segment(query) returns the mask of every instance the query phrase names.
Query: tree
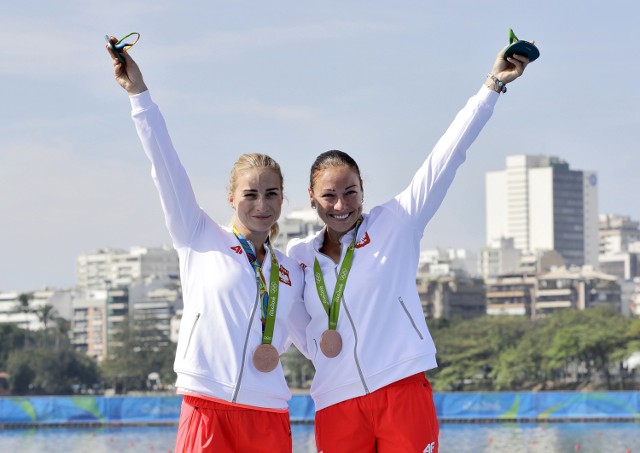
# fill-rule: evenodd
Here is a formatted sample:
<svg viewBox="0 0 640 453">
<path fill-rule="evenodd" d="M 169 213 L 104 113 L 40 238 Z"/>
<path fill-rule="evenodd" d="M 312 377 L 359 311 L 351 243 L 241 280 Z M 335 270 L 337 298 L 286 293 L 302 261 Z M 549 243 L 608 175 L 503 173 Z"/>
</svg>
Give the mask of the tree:
<svg viewBox="0 0 640 453">
<path fill-rule="evenodd" d="M 0 324 L 0 370 L 6 370 L 7 364 L 7 360 L 11 352 L 25 347 L 26 339 L 26 331 L 13 324 L 4 324 Z"/>
<path fill-rule="evenodd" d="M 46 304 L 41 307 L 34 310 L 39 320 L 43 325 L 45 332 L 48 327 L 48 323 L 55 320 L 58 314 L 54 307 L 50 304 Z"/>
<path fill-rule="evenodd" d="M 134 323 L 132 317 L 126 317 L 119 327 L 111 341 L 107 358 L 101 364 L 102 371 L 107 383 L 114 387 L 118 393 L 125 393 L 132 390 L 145 390 L 147 386 L 147 376 L 153 372 L 159 373 L 163 382 L 174 382 L 173 362 L 175 357 L 176 345 L 170 342 L 166 335 L 156 325 L 156 320 L 152 318 L 137 318 Z"/>
<path fill-rule="evenodd" d="M 627 340 L 621 333 L 627 331 L 627 327 L 630 321 L 619 313 L 609 308 L 600 307 L 580 311 L 574 310 L 566 310 L 559 312 L 549 324 L 554 327 L 551 345 L 545 354 L 549 361 L 549 369 L 563 376 L 572 374 L 577 385 L 597 385 L 596 378 L 600 375 L 604 375 L 608 389 L 612 389 L 610 370 L 611 365 L 616 363 L 616 351 L 624 350 Z M 575 370 L 585 370 L 576 376 L 568 370 L 570 366 Z"/>
<path fill-rule="evenodd" d="M 470 389 L 489 390 L 494 388 L 493 375 L 501 353 L 514 345 L 524 334 L 529 328 L 531 323 L 527 319 L 519 317 L 501 317 L 485 316 L 466 320 L 454 320 L 450 323 L 439 323 L 431 332 L 437 347 L 437 356 L 439 364 L 439 368 L 433 372 L 432 383 L 435 390 L 459 390 Z"/>
<path fill-rule="evenodd" d="M 44 394 L 48 395 L 73 394 L 74 388 L 83 387 L 92 387 L 99 382 L 99 374 L 97 366 L 85 355 L 74 350 L 65 331 L 56 329 L 47 334 L 43 331 L 32 332 L 40 346 L 20 347 L 14 349 L 9 353 L 6 363 L 7 371 L 10 376 L 9 380 L 11 392 L 15 394 Z"/>
</svg>

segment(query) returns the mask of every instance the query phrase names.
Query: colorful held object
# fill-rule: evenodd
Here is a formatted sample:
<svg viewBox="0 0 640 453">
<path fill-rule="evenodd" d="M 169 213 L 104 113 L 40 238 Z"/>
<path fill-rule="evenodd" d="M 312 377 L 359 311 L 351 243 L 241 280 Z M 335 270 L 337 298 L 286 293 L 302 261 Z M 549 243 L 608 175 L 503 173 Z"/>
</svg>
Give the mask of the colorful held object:
<svg viewBox="0 0 640 453">
<path fill-rule="evenodd" d="M 125 64 L 125 61 L 121 53 L 127 52 L 131 47 L 137 43 L 140 38 L 140 34 L 136 32 L 133 32 L 128 34 L 114 44 L 111 41 L 109 36 L 105 34 L 105 39 L 109 46 L 112 52 L 118 59 L 120 63 Z M 135 35 L 136 39 L 131 43 L 127 43 L 123 40 Z"/>
<path fill-rule="evenodd" d="M 529 63 L 535 61 L 540 55 L 538 48 L 532 43 L 528 41 L 520 40 L 517 38 L 512 29 L 509 29 L 509 46 L 505 50 L 503 56 L 505 59 L 512 56 L 514 54 L 519 54 L 525 56 L 529 59 Z"/>
</svg>

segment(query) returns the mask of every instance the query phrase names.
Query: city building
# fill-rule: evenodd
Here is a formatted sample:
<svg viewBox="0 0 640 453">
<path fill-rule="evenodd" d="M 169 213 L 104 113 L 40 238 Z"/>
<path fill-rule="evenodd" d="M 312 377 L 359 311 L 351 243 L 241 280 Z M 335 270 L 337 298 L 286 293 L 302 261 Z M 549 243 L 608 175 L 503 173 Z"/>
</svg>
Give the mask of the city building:
<svg viewBox="0 0 640 453">
<path fill-rule="evenodd" d="M 501 238 L 493 239 L 487 247 L 482 248 L 480 252 L 478 265 L 481 275 L 485 280 L 497 277 L 498 275 L 507 274 L 514 272 L 520 267 L 520 263 L 522 252 L 514 247 L 514 238 Z"/>
<path fill-rule="evenodd" d="M 420 252 L 418 268 L 420 273 L 427 274 L 431 277 L 442 276 L 451 276 L 455 275 L 462 276 L 474 276 L 478 275 L 477 268 L 477 256 L 475 253 L 463 248 L 457 248 L 439 249 L 428 249 Z"/>
<path fill-rule="evenodd" d="M 164 246 L 162 247 L 132 247 L 128 250 L 120 249 L 100 249 L 83 253 L 77 257 L 77 278 L 76 287 L 81 290 L 104 289 L 119 287 L 128 287 L 134 280 L 154 275 L 162 276 L 169 275 L 179 275 L 179 266 L 177 253 L 172 247 Z"/>
<path fill-rule="evenodd" d="M 556 250 L 541 250 L 534 252 L 521 255 L 517 272 L 529 274 L 537 274 L 546 273 L 554 269 L 554 268 L 566 266 L 565 262 L 561 255 Z"/>
<path fill-rule="evenodd" d="M 601 214 L 599 217 L 599 251 L 600 255 L 625 251 L 629 251 L 630 246 L 634 243 L 640 243 L 640 222 L 633 220 L 628 216 L 609 214 Z"/>
<path fill-rule="evenodd" d="M 106 357 L 107 349 L 107 290 L 87 290 L 77 293 L 73 303 L 73 315 L 71 321 L 71 341 L 75 349 L 85 354 L 94 360 L 101 361 Z"/>
<path fill-rule="evenodd" d="M 129 287 L 129 307 L 135 323 L 139 325 L 144 324 L 147 329 L 153 329 L 157 339 L 157 347 L 171 340 L 172 332 L 172 320 L 178 311 L 181 311 L 183 306 L 180 279 L 176 276 L 151 276 L 146 278 L 134 281 Z"/>
<path fill-rule="evenodd" d="M 600 215 L 599 234 L 599 251 L 600 249 L 599 259 L 600 269 L 609 274 L 615 275 L 622 280 L 629 281 L 640 276 L 640 222 L 634 221 L 628 216 L 623 216 L 607 214 Z"/>
<path fill-rule="evenodd" d="M 532 317 L 533 308 L 536 292 L 536 276 L 531 274 L 523 273 L 511 273 L 485 279 L 486 293 L 486 304 L 487 308 L 486 313 L 489 315 L 504 315 Z"/>
<path fill-rule="evenodd" d="M 128 250 L 118 249 L 101 249 L 84 253 L 77 257 L 77 277 L 76 296 L 73 302 L 72 329 L 72 341 L 77 349 L 83 351 L 96 360 L 101 361 L 107 356 L 110 348 L 117 344 L 118 333 L 122 330 L 123 322 L 141 322 L 150 320 L 163 338 L 169 338 L 171 320 L 182 303 L 179 276 L 179 266 L 177 253 L 174 248 L 166 247 L 132 247 Z"/>
<path fill-rule="evenodd" d="M 594 269 L 590 266 L 568 268 L 563 267 L 538 276 L 535 294 L 535 299 L 532 316 L 534 318 L 542 317 L 559 310 L 571 308 L 581 310 L 598 306 L 609 306 L 620 312 L 622 300 L 621 287 L 616 276 L 603 273 Z"/>
<path fill-rule="evenodd" d="M 280 232 L 274 243 L 274 247 L 285 252 L 288 242 L 292 239 L 297 238 L 303 238 L 315 234 L 323 228 L 324 224 L 319 218 L 316 211 L 312 209 L 306 209 L 293 211 L 282 218 L 278 221 Z"/>
<path fill-rule="evenodd" d="M 512 155 L 506 157 L 506 170 L 486 173 L 486 237 L 488 245 L 501 238 L 513 238 L 515 248 L 526 254 L 542 250 L 557 250 L 568 265 L 598 265 L 598 243 L 597 178 L 594 172 L 571 170 L 568 163 L 556 157 L 537 155 Z"/>
<path fill-rule="evenodd" d="M 22 293 L 18 292 L 8 292 L 0 293 L 0 323 L 12 323 L 17 325 L 22 328 L 30 330 L 37 330 L 42 329 L 50 325 L 50 322 L 58 318 L 62 318 L 68 320 L 71 318 L 73 293 L 71 289 L 53 289 L 45 288 L 45 289 Z"/>
<path fill-rule="evenodd" d="M 457 275 L 446 275 L 434 277 L 427 274 L 418 275 L 416 284 L 426 318 L 470 318 L 484 315 L 486 311 L 486 303 L 484 282 L 479 278 L 473 278 Z"/>
</svg>

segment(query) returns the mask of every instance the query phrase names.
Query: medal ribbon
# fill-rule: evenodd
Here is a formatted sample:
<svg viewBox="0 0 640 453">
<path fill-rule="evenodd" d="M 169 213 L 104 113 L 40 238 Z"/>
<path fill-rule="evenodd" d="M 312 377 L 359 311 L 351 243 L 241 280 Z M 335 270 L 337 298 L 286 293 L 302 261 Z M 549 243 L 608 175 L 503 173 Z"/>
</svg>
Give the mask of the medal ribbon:
<svg viewBox="0 0 640 453">
<path fill-rule="evenodd" d="M 261 302 L 262 338 L 262 344 L 271 344 L 273 337 L 279 290 L 279 265 L 275 254 L 269 241 L 267 243 L 271 256 L 270 284 L 268 288 L 261 267 L 253 250 L 245 237 L 243 236 L 233 226 L 232 230 L 240 243 L 249 261 L 255 272 L 258 281 L 259 297 Z"/>
<path fill-rule="evenodd" d="M 357 221 L 355 227 L 355 232 L 354 237 L 348 248 L 341 266 L 332 298 L 330 306 L 326 287 L 320 265 L 316 257 L 314 263 L 314 273 L 317 292 L 320 299 L 329 318 L 329 330 L 336 330 L 340 308 L 340 302 L 342 298 L 353 259 L 358 229 L 364 218 L 360 217 Z"/>
</svg>

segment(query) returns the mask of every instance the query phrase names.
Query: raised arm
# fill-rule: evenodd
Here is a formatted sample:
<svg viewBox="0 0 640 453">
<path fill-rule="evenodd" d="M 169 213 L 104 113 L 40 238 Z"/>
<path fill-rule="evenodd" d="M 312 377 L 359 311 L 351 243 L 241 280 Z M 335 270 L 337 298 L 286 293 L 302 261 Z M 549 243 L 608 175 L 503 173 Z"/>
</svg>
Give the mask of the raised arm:
<svg viewBox="0 0 640 453">
<path fill-rule="evenodd" d="M 479 92 L 470 99 L 465 106 L 456 116 L 447 130 L 437 143 L 413 178 L 410 185 L 390 202 L 405 215 L 413 226 L 416 234 L 421 237 L 424 229 L 438 209 L 454 179 L 457 169 L 466 160 L 466 152 L 491 116 L 496 102 L 505 85 L 521 76 L 528 63 L 528 58 L 517 54 L 505 60 L 502 56 L 504 49 L 499 52 L 491 70 Z"/>
<path fill-rule="evenodd" d="M 139 67 L 127 52 L 122 53 L 126 64 L 121 63 L 106 45 L 106 47 L 113 60 L 115 81 L 129 94 L 132 107 L 132 116 L 145 152 L 152 164 L 152 176 L 159 193 L 167 227 L 172 238 L 175 248 L 190 244 L 205 222 L 205 214 L 198 205 L 186 172 L 171 141 L 165 122 L 157 106 L 152 100 Z M 111 41 L 115 43 L 115 38 L 111 37 Z"/>
</svg>

